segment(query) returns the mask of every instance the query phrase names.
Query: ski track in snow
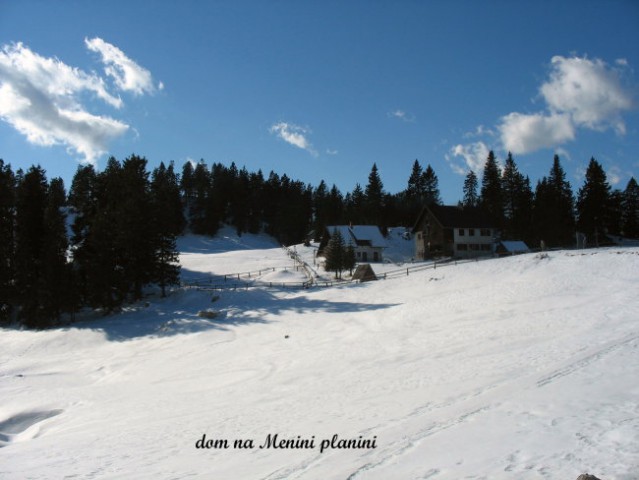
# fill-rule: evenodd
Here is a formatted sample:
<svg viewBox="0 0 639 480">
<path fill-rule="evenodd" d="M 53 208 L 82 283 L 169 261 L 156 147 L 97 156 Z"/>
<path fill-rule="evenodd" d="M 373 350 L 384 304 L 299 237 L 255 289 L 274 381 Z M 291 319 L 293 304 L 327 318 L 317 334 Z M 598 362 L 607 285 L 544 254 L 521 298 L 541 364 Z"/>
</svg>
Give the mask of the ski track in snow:
<svg viewBox="0 0 639 480">
<path fill-rule="evenodd" d="M 628 344 L 636 348 L 639 341 L 639 335 L 631 335 L 631 336 L 610 342 L 606 347 L 597 349 L 594 353 L 590 353 L 576 360 L 572 361 L 567 365 L 550 373 L 537 381 L 537 386 L 542 387 L 556 381 L 565 376 L 572 374 L 581 369 L 597 361 Z"/>
</svg>

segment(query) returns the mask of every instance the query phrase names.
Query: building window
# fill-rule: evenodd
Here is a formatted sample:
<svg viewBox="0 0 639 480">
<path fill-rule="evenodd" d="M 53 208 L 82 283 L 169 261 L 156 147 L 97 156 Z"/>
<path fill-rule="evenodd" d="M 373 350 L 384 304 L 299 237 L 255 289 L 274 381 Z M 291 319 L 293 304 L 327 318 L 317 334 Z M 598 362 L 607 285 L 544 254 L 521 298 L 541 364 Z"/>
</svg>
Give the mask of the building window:
<svg viewBox="0 0 639 480">
<path fill-rule="evenodd" d="M 480 245 L 478 244 L 470 244 L 470 249 L 474 251 L 478 251 L 480 249 Z"/>
<path fill-rule="evenodd" d="M 459 228 L 461 229 L 458 229 L 458 235 L 460 236 L 464 236 L 465 234 L 465 230 L 463 228 Z"/>
<path fill-rule="evenodd" d="M 357 256 L 357 258 L 361 258 L 361 252 L 358 251 L 356 254 Z"/>
<path fill-rule="evenodd" d="M 481 244 L 481 250 L 484 251 L 491 251 L 491 245 L 489 244 Z"/>
<path fill-rule="evenodd" d="M 491 236 L 491 230 L 489 229 L 484 229 L 486 228 L 482 229 L 481 228 L 480 234 L 481 236 L 485 236 L 487 237 Z"/>
<path fill-rule="evenodd" d="M 457 246 L 457 250 L 460 251 L 466 251 L 468 250 L 467 246 L 468 248 L 467 244 L 458 244 Z"/>
<path fill-rule="evenodd" d="M 474 236 L 475 234 L 475 229 L 471 228 L 469 230 L 469 236 Z"/>
</svg>

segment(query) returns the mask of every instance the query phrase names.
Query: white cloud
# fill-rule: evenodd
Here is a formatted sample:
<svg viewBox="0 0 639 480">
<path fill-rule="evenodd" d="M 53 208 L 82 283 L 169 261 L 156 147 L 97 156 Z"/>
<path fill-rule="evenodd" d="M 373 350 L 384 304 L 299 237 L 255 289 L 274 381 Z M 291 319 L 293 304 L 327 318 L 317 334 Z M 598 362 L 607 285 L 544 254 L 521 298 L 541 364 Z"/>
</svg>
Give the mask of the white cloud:
<svg viewBox="0 0 639 480">
<path fill-rule="evenodd" d="M 622 173 L 621 169 L 617 166 L 611 166 L 606 173 L 607 173 L 607 179 L 610 185 L 614 187 L 620 183 L 622 178 Z"/>
<path fill-rule="evenodd" d="M 83 95 L 87 92 L 115 109 L 122 108 L 123 102 L 119 96 L 110 93 L 103 78 L 94 73 L 88 73 L 65 64 L 60 59 L 43 57 L 21 44 L 3 45 L 0 51 L 0 118 L 26 137 L 27 141 L 36 145 L 44 146 L 63 145 L 69 152 L 81 155 L 86 162 L 95 164 L 98 158 L 108 152 L 108 145 L 114 139 L 131 130 L 128 125 L 107 115 L 97 115 L 89 112 L 87 106 L 88 99 Z M 151 78 L 149 73 L 126 58 L 120 50 L 98 39 L 86 42 L 89 48 L 98 46 L 111 52 L 107 73 L 115 76 L 117 87 L 139 94 L 152 90 Z"/>
<path fill-rule="evenodd" d="M 463 138 L 473 138 L 487 136 L 491 136 L 491 137 L 495 135 L 495 132 L 489 128 L 487 128 L 483 125 L 480 125 L 476 127 L 475 131 L 471 132 L 466 132 L 463 136 Z"/>
<path fill-rule="evenodd" d="M 625 125 L 621 117 L 621 113 L 633 107 L 632 95 L 622 86 L 618 72 L 599 59 L 592 60 L 578 57 L 568 58 L 557 56 L 552 58 L 552 69 L 549 81 L 541 85 L 540 92 L 552 113 L 566 113 L 570 115 L 575 125 L 598 130 L 612 127 L 620 134 L 625 134 Z M 621 67 L 625 64 L 617 62 Z"/>
<path fill-rule="evenodd" d="M 338 154 L 339 153 L 338 150 L 328 149 L 326 150 L 326 154 L 331 155 L 333 156 Z"/>
<path fill-rule="evenodd" d="M 388 113 L 388 116 L 392 118 L 396 118 L 402 120 L 402 121 L 411 123 L 415 121 L 415 116 L 406 112 L 402 110 L 399 109 Z"/>
<path fill-rule="evenodd" d="M 446 158 L 454 172 L 461 175 L 465 175 L 469 170 L 473 170 L 476 174 L 482 172 L 490 150 L 485 143 L 480 141 L 464 145 L 459 144 L 451 148 L 450 155 L 446 155 Z M 457 162 L 453 161 L 456 157 L 462 157 L 465 162 L 461 165 Z"/>
<path fill-rule="evenodd" d="M 151 74 L 148 70 L 140 66 L 135 62 L 129 58 L 118 48 L 98 37 L 91 39 L 85 38 L 85 43 L 88 49 L 101 54 L 101 59 L 105 66 L 105 73 L 114 79 L 116 86 L 123 91 L 128 91 L 138 95 L 146 93 L 152 94 L 156 91 Z M 165 87 L 161 81 L 157 88 L 161 90 Z"/>
<path fill-rule="evenodd" d="M 573 123 L 567 114 L 553 114 L 548 116 L 541 114 L 533 114 L 529 115 L 517 113 L 512 113 L 503 117 L 499 129 L 504 150 L 517 154 L 525 154 L 543 148 L 549 148 L 574 139 L 575 131 Z"/>
<path fill-rule="evenodd" d="M 318 154 L 306 137 L 307 134 L 310 133 L 308 129 L 292 124 L 284 122 L 280 122 L 271 126 L 270 133 L 275 134 L 284 141 L 299 148 L 307 151 L 314 156 L 318 156 Z"/>
<path fill-rule="evenodd" d="M 625 134 L 626 128 L 621 114 L 635 107 L 631 89 L 624 86 L 621 80 L 622 69 L 628 68 L 628 62 L 624 59 L 615 60 L 617 67 L 612 67 L 598 59 L 591 60 L 587 58 L 554 56 L 551 61 L 551 69 L 548 80 L 540 86 L 540 94 L 546 105 L 546 110 L 531 114 L 514 112 L 502 117 L 498 129 L 504 150 L 516 153 L 528 153 L 544 148 L 550 148 L 558 146 L 575 139 L 579 130 L 583 128 L 600 131 L 612 128 L 620 135 Z"/>
<path fill-rule="evenodd" d="M 559 147 L 558 147 L 554 149 L 554 153 L 560 156 L 561 157 L 565 158 L 570 161 L 572 159 L 571 155 L 569 151 L 563 148 Z"/>
</svg>

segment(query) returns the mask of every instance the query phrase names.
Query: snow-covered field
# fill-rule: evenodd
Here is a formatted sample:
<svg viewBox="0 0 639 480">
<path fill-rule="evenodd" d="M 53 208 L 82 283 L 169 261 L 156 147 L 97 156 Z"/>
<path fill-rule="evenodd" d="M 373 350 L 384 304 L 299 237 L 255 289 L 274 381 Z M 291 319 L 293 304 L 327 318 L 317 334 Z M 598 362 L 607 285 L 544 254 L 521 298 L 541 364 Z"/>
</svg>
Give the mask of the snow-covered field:
<svg viewBox="0 0 639 480">
<path fill-rule="evenodd" d="M 0 330 L 0 448 L 0 478 L 5 479 L 461 479 L 573 479 L 587 471 L 603 479 L 637 479 L 639 465 L 639 248 L 550 252 L 547 259 L 535 254 L 421 271 L 402 278 L 326 289 L 222 291 L 180 290 L 165 299 L 149 299 L 116 316 L 43 332 Z M 219 240 L 189 237 L 181 241 L 186 275 L 225 274 L 293 264 L 285 251 L 263 236 L 243 236 L 240 240 L 227 232 Z M 205 434 L 210 448 L 196 448 Z M 217 318 L 198 317 L 201 310 L 208 310 Z M 278 278 L 295 274 L 276 271 L 269 274 Z"/>
</svg>

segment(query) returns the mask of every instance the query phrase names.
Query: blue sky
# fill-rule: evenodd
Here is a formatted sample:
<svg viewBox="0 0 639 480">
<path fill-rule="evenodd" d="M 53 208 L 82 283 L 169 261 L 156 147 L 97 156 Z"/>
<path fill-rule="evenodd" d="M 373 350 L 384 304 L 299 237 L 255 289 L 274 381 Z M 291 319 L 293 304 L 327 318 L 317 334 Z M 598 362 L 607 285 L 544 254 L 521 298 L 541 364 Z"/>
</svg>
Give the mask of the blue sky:
<svg viewBox="0 0 639 480">
<path fill-rule="evenodd" d="M 79 162 L 93 162 L 100 170 L 110 154 L 122 160 L 132 153 L 147 157 L 150 167 L 173 160 L 179 168 L 189 159 L 245 165 L 250 170 L 274 171 L 316 185 L 322 179 L 346 192 L 366 182 L 373 162 L 377 163 L 386 191 L 394 193 L 404 189 L 414 160 L 436 169 L 444 202 L 454 203 L 461 197 L 464 174 L 470 167 L 479 171 L 490 148 L 502 160 L 510 149 L 521 171 L 534 181 L 548 173 L 555 153 L 559 154 L 575 192 L 581 186 L 586 165 L 593 156 L 603 164 L 613 185 L 623 189 L 631 176 L 639 177 L 639 2 L 633 1 L 228 1 L 115 1 L 111 2 L 0 0 L 0 157 L 17 169 L 40 163 L 51 177 L 61 175 L 68 187 Z"/>
</svg>

